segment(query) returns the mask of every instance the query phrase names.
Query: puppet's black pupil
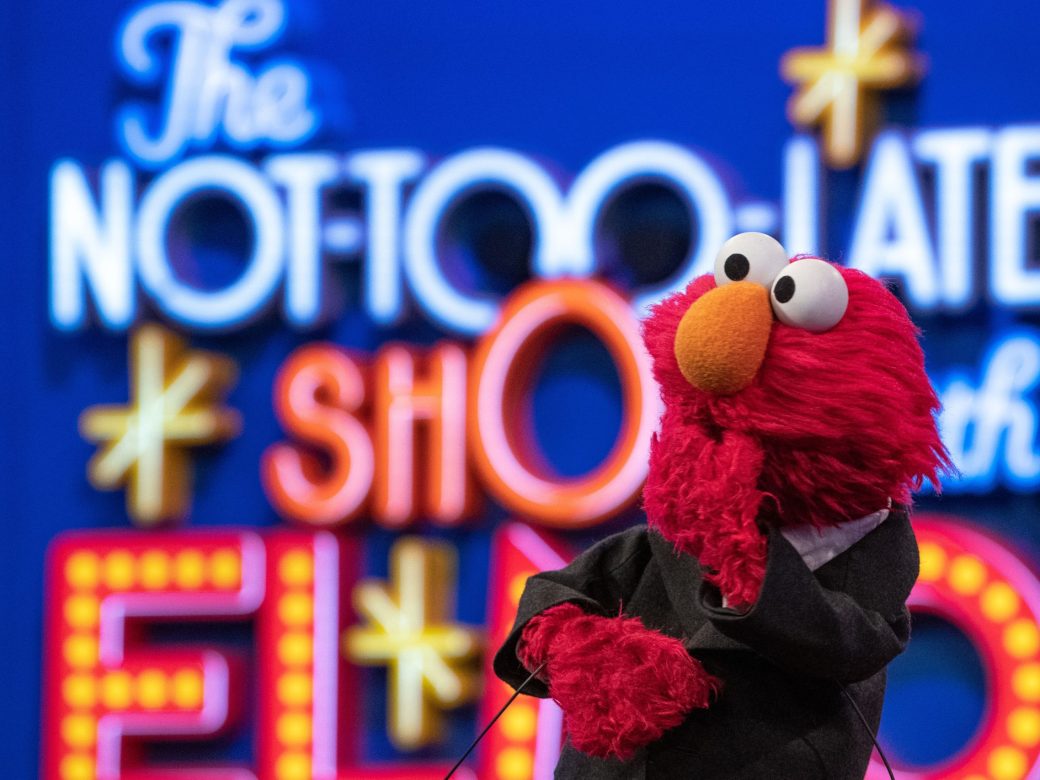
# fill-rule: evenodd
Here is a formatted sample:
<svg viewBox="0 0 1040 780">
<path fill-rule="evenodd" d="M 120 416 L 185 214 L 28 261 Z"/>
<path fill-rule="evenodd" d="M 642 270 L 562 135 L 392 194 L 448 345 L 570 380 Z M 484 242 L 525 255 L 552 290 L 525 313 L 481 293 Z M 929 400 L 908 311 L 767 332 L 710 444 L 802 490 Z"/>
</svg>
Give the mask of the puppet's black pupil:
<svg viewBox="0 0 1040 780">
<path fill-rule="evenodd" d="M 774 297 L 780 304 L 788 302 L 793 296 L 795 292 L 796 286 L 792 277 L 788 276 L 783 276 L 778 280 L 774 286 L 773 291 Z"/>
<path fill-rule="evenodd" d="M 749 272 L 750 268 L 749 262 L 745 255 L 737 253 L 733 253 L 727 258 L 724 265 L 724 271 L 727 277 L 735 282 L 744 279 Z"/>
</svg>

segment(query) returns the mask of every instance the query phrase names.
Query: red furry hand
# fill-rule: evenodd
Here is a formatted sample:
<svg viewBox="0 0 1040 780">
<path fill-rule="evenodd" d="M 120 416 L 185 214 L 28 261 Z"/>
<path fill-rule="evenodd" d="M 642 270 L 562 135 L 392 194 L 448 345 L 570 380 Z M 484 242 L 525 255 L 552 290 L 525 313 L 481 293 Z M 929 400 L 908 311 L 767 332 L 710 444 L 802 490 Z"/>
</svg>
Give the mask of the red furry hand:
<svg viewBox="0 0 1040 780">
<path fill-rule="evenodd" d="M 707 707 L 721 684 L 690 655 L 680 641 L 646 628 L 639 619 L 609 618 L 587 614 L 571 603 L 553 607 L 527 623 L 516 654 L 529 670 L 546 661 L 542 676 L 547 678 L 550 693 L 564 711 L 564 726 L 574 747 L 593 756 L 629 759 L 637 749 L 658 739 L 665 731 L 680 724 L 690 710 Z"/>
</svg>

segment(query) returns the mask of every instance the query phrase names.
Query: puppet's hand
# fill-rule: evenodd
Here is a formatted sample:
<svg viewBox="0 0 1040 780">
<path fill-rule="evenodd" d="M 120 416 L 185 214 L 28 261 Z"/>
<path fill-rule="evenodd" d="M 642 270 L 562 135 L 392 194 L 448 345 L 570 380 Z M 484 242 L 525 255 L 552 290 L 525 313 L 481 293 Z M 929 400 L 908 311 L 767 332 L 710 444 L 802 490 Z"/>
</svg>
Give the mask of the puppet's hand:
<svg viewBox="0 0 1040 780">
<path fill-rule="evenodd" d="M 626 759 L 682 721 L 691 709 L 707 707 L 721 682 L 707 673 L 678 640 L 646 628 L 638 619 L 608 618 L 586 614 L 573 603 L 556 606 L 531 620 L 525 628 L 516 654 L 529 670 L 546 661 L 542 676 L 547 679 L 550 693 L 563 710 L 565 728 L 574 747 L 590 755 Z"/>
</svg>

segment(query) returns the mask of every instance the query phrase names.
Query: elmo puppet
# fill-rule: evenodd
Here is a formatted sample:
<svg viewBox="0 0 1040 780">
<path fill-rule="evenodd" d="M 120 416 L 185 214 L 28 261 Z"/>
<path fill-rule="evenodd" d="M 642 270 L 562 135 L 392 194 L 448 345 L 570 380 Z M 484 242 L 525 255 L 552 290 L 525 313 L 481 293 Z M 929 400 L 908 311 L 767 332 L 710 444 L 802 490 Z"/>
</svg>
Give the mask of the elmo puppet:
<svg viewBox="0 0 1040 780">
<path fill-rule="evenodd" d="M 887 664 L 906 647 L 911 627 L 905 602 L 918 573 L 917 548 L 907 514 L 912 490 L 950 467 L 934 421 L 939 403 L 926 375 L 917 333 L 904 308 L 880 282 L 814 257 L 789 258 L 780 243 L 761 233 L 743 233 L 728 240 L 716 257 L 715 270 L 655 307 L 643 329 L 665 408 L 651 451 L 644 503 L 649 523 L 603 540 L 562 570 L 534 575 L 523 592 L 515 627 L 494 660 L 497 674 L 515 686 L 544 664 L 527 691 L 556 699 L 563 710 L 567 735 L 556 778 L 863 778 L 873 739 L 854 709 L 857 703 L 874 731 L 880 719 Z"/>
</svg>

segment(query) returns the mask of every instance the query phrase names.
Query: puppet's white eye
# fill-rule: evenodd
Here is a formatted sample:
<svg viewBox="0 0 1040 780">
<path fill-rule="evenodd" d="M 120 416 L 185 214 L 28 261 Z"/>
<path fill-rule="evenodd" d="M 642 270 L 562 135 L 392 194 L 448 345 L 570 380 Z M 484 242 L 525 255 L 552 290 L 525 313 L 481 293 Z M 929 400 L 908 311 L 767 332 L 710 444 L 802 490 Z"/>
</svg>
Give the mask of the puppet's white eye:
<svg viewBox="0 0 1040 780">
<path fill-rule="evenodd" d="M 812 258 L 803 258 L 792 263 L 778 275 L 772 285 L 771 298 L 773 309 L 778 319 L 785 324 L 814 332 L 826 331 L 834 326 L 842 319 L 848 304 L 848 288 L 839 270 L 823 260 Z"/>
<path fill-rule="evenodd" d="M 714 269 L 714 277 L 718 287 L 737 281 L 751 281 L 768 288 L 778 273 L 788 265 L 788 258 L 782 245 L 772 237 L 759 232 L 747 232 L 733 236 L 723 244 L 716 257 Z"/>
</svg>

